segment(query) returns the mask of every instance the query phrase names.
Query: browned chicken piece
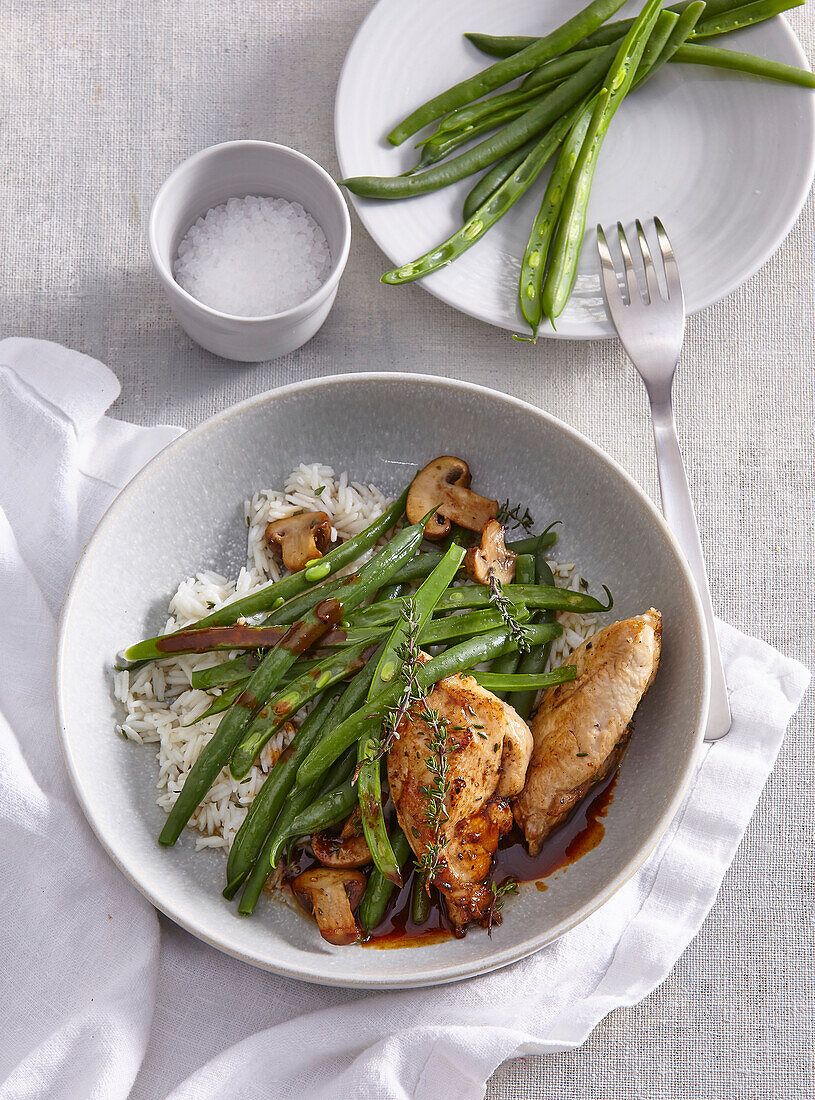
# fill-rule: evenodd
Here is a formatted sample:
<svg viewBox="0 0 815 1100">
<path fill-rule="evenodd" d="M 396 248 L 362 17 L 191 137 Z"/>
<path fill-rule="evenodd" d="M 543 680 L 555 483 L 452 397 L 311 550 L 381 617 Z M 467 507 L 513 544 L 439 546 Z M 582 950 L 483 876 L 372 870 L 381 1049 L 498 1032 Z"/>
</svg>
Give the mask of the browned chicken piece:
<svg viewBox="0 0 815 1100">
<path fill-rule="evenodd" d="M 457 933 L 472 921 L 487 921 L 492 901 L 491 889 L 485 884 L 500 836 L 512 827 L 512 815 L 508 800 L 522 789 L 532 749 L 532 737 L 528 726 L 511 707 L 477 684 L 472 677 L 455 675 L 438 682 L 426 701 L 426 707 L 439 712 L 447 728 L 447 792 L 444 803 L 447 819 L 442 825 L 441 838 L 445 842 L 439 871 L 433 881 L 444 897 Z M 421 857 L 435 839 L 435 826 L 428 819 L 429 798 L 426 792 L 438 779 L 426 764 L 432 756 L 432 732 L 419 715 L 425 708 L 420 704 L 414 707 L 402 724 L 388 756 L 388 781 L 400 824 L 417 857 Z"/>
<path fill-rule="evenodd" d="M 652 608 L 642 615 L 609 625 L 577 648 L 566 661 L 577 666 L 577 679 L 548 689 L 531 723 L 534 747 L 523 790 L 514 803 L 514 817 L 524 832 L 532 856 L 538 852 L 544 839 L 563 821 L 579 801 L 618 764 L 630 735 L 630 723 L 639 703 L 655 678 L 660 658 L 662 623 L 660 612 Z"/>
</svg>

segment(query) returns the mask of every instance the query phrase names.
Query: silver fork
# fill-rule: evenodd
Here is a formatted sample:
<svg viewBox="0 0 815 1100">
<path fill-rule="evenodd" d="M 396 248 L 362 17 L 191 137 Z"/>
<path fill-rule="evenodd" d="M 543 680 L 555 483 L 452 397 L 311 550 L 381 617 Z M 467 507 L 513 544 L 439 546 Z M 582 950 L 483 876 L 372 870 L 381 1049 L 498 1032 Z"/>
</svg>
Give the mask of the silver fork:
<svg viewBox="0 0 815 1100">
<path fill-rule="evenodd" d="M 658 218 L 653 218 L 661 257 L 667 296 L 662 295 L 647 239 L 640 220 L 635 222 L 646 282 L 645 293 L 640 286 L 622 223 L 617 223 L 628 300 L 620 291 L 617 274 L 602 226 L 597 227 L 603 289 L 608 312 L 623 345 L 645 385 L 650 404 L 664 515 L 687 559 L 702 603 L 710 648 L 711 674 L 710 706 L 705 740 L 714 741 L 724 737 L 731 727 L 731 717 L 723 666 L 715 628 L 712 605 L 698 528 L 686 473 L 677 437 L 671 397 L 672 384 L 683 343 L 685 320 L 684 300 L 676 258 L 665 229 Z"/>
</svg>

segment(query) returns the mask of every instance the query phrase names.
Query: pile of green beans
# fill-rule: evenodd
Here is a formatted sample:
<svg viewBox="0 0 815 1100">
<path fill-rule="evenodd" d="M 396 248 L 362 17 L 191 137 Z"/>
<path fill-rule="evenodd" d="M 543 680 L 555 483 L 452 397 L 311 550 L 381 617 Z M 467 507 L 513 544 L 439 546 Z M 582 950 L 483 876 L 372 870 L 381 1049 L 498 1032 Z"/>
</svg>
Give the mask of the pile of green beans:
<svg viewBox="0 0 815 1100">
<path fill-rule="evenodd" d="M 393 533 L 403 519 L 406 495 L 365 531 L 324 557 L 327 568 L 310 567 L 246 598 L 173 635 L 169 651 L 158 637 L 138 643 L 126 652 L 135 662 L 187 652 L 207 652 L 228 658 L 192 673 L 192 687 L 212 694 L 206 716 L 223 713 L 220 723 L 196 759 L 158 837 L 162 846 L 175 844 L 188 821 L 224 767 L 237 780 L 246 779 L 272 735 L 292 718 L 296 731 L 252 799 L 227 855 L 225 899 L 238 897 L 239 914 L 254 912 L 265 885 L 284 859 L 291 864 L 291 850 L 320 831 L 336 828 L 357 813 L 370 857 L 367 887 L 358 912 L 361 929 L 367 935 L 381 923 L 396 889 L 414 872 L 410 842 L 399 826 L 389 801 L 386 770 L 385 716 L 404 692 L 406 651 L 419 656 L 418 646 L 434 646 L 412 669 L 419 699 L 447 676 L 466 671 L 503 696 L 534 697 L 544 687 L 569 680 L 575 673 L 571 666 L 545 672 L 551 641 L 562 632 L 554 612 L 593 613 L 610 608 L 611 602 L 555 586 L 544 555 L 557 539 L 553 524 L 540 535 L 524 536 L 506 544 L 518 554 L 515 581 L 502 586 L 517 624 L 522 624 L 530 651 L 519 654 L 517 637 L 487 588 L 461 576 L 470 533 L 455 529 L 439 548 L 423 548 L 426 517 Z M 390 537 L 359 570 L 344 578 L 331 575 L 336 565 L 371 548 L 390 530 Z M 430 891 L 417 871 L 410 899 L 415 924 L 427 920 Z M 243 622 L 229 626 L 243 611 L 264 619 L 259 625 Z M 491 661 L 489 673 L 476 670 Z"/>
<path fill-rule="evenodd" d="M 534 222 L 522 262 L 518 290 L 520 312 L 535 341 L 544 316 L 554 328 L 574 286 L 592 181 L 606 132 L 623 99 L 668 62 L 712 66 L 809 88 L 815 87 L 815 73 L 756 56 L 707 45 L 707 40 L 762 22 L 805 2 L 800 0 L 689 0 L 662 9 L 648 0 L 637 18 L 605 22 L 622 5 L 616 0 L 593 0 L 575 17 L 542 38 L 468 33 L 465 37 L 482 52 L 500 60 L 420 105 L 386 136 L 396 146 L 432 123 L 436 128 L 418 143 L 421 153 L 415 166 L 394 177 L 356 176 L 341 181 L 353 194 L 376 199 L 399 199 L 426 194 L 483 171 L 463 202 L 462 223 L 448 238 L 414 260 L 384 274 L 381 281 L 393 286 L 419 279 L 455 261 L 482 238 L 534 184 L 550 160 L 557 158 Z M 466 144 L 487 134 L 480 142 L 451 157 Z"/>
</svg>

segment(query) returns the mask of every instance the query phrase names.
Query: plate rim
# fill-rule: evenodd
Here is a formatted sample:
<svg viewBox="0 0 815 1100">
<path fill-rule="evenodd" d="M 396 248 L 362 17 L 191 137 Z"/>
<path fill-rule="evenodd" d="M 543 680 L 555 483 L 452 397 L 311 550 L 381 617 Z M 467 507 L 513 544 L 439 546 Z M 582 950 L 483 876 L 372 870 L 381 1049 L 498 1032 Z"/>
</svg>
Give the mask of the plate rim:
<svg viewBox="0 0 815 1100">
<path fill-rule="evenodd" d="M 535 953 L 587 919 L 631 879 L 655 849 L 679 810 L 696 769 L 708 711 L 710 684 L 710 656 L 701 603 L 684 555 L 661 513 L 646 492 L 616 460 L 586 436 L 556 416 L 520 398 L 467 381 L 412 372 L 344 372 L 293 383 L 257 394 L 217 413 L 168 443 L 124 486 L 105 511 L 87 541 L 73 571 L 60 613 L 54 656 L 54 700 L 57 731 L 64 760 L 76 798 L 94 834 L 119 870 L 155 908 L 196 938 L 229 955 L 266 971 L 314 984 L 346 988 L 375 989 L 415 988 L 446 984 L 492 972 Z M 152 888 L 139 880 L 138 872 L 105 834 L 97 819 L 73 757 L 63 698 L 63 663 L 72 608 L 86 562 L 136 484 L 151 477 L 157 467 L 166 463 L 189 442 L 202 437 L 225 420 L 241 415 L 246 410 L 298 392 L 340 384 L 364 384 L 375 381 L 404 381 L 471 392 L 537 416 L 582 445 L 608 466 L 624 481 L 661 530 L 686 581 L 694 612 L 693 620 L 702 660 L 702 683 L 696 714 L 695 746 L 686 763 L 679 785 L 650 837 L 607 886 L 587 903 L 548 931 L 530 936 L 515 946 L 494 952 L 487 960 L 474 960 L 396 978 L 366 975 L 351 980 L 271 960 L 222 941 L 208 933 L 205 925 L 180 913 L 171 898 L 156 895 Z"/>
<path fill-rule="evenodd" d="M 809 119 L 809 154 L 807 172 L 801 177 L 795 201 L 789 205 L 791 211 L 776 240 L 742 277 L 730 281 L 716 294 L 686 314 L 693 316 L 717 304 L 747 282 L 772 259 L 787 239 L 799 218 L 815 180 L 815 92 L 808 97 Z M 392 0 L 376 0 L 358 27 L 344 56 L 335 91 L 333 117 L 334 144 L 342 178 L 348 175 L 338 137 L 341 92 L 349 80 L 351 54 L 381 5 Z M 457 312 L 504 332 L 515 332 L 515 326 L 509 326 L 488 319 L 476 311 L 454 301 L 443 289 L 430 284 L 426 279 L 418 279 L 418 283 L 421 289 Z M 616 332 L 606 316 L 607 332 L 564 332 L 553 329 L 551 325 L 542 325 L 537 338 L 580 341 L 616 339 Z M 397 260 L 384 246 L 379 236 L 372 231 L 366 212 L 365 201 L 345 188 L 346 195 L 369 237 L 391 263 L 396 264 Z M 779 14 L 766 22 L 780 24 L 790 45 L 798 54 L 800 67 L 813 71 L 800 39 L 783 15 Z"/>
</svg>

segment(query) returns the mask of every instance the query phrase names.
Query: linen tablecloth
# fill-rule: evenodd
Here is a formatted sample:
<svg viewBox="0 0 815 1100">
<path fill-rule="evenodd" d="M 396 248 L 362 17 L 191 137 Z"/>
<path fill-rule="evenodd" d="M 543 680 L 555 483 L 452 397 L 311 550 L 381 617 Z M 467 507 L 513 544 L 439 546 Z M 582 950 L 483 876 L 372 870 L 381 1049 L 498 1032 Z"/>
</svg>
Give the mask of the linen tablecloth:
<svg viewBox="0 0 815 1100">
<path fill-rule="evenodd" d="M 370 0 L 283 0 L 267 5 L 241 0 L 85 4 L 11 0 L 4 7 L 2 87 L 4 108 L 0 210 L 2 334 L 53 338 L 115 365 L 124 388 L 114 414 L 135 421 L 192 424 L 242 397 L 300 378 L 356 369 L 405 369 L 456 376 L 514 393 L 563 418 L 607 449 L 656 497 L 655 469 L 643 391 L 621 352 L 611 344 L 541 343 L 535 349 L 509 343 L 506 335 L 450 311 L 415 285 L 395 292 L 377 282 L 384 259 L 355 220 L 352 253 L 334 311 L 317 339 L 292 357 L 255 367 L 230 367 L 194 347 L 170 317 L 146 255 L 145 220 L 154 192 L 174 165 L 204 145 L 233 137 L 262 137 L 294 145 L 334 171 L 331 104 L 342 58 Z M 810 1100 L 813 1074 L 812 1033 L 815 954 L 812 949 L 812 881 L 815 874 L 813 700 L 810 692 L 788 735 L 782 754 L 715 908 L 669 980 L 640 1005 L 613 1013 L 578 1052 L 510 1062 L 490 1082 L 490 1100 L 541 1097 L 576 1100 L 740 1100 L 745 1097 Z M 814 556 L 811 533 L 815 464 L 813 384 L 813 207 L 812 198 L 783 249 L 745 287 L 691 320 L 676 392 L 677 415 L 719 616 L 812 665 Z M 811 58 L 815 44 L 811 15 L 803 8 L 789 15 Z"/>
</svg>

